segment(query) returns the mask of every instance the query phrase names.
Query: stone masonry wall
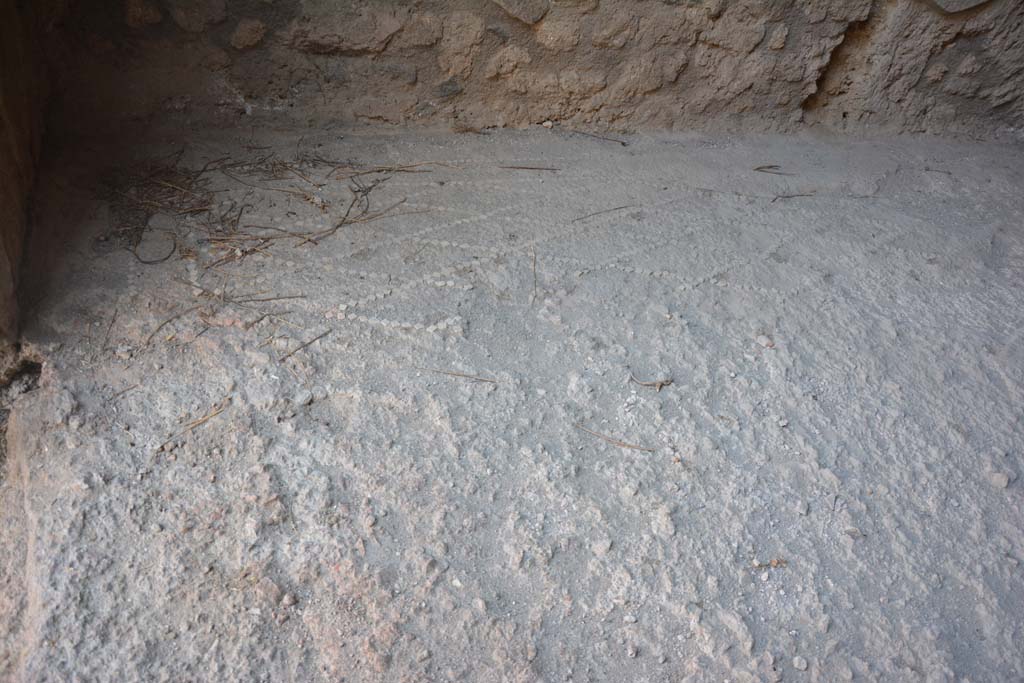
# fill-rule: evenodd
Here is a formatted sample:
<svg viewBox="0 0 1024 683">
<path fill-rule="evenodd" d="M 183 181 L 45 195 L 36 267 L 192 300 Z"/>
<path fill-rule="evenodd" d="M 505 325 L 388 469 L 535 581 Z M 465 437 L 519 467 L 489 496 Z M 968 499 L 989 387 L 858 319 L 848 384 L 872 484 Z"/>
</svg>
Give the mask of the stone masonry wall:
<svg viewBox="0 0 1024 683">
<path fill-rule="evenodd" d="M 50 31 L 63 11 L 62 4 L 51 0 L 32 3 L 18 3 L 11 0 L 0 0 L 0 342 L 13 340 L 17 333 L 18 310 L 16 303 L 17 276 L 24 242 L 28 209 L 28 196 L 32 186 L 43 127 L 43 110 L 46 92 L 45 60 L 37 46 L 46 42 Z"/>
<path fill-rule="evenodd" d="M 230 124 L 266 112 L 308 123 L 338 122 L 431 123 L 468 131 L 491 126 L 519 127 L 547 121 L 588 130 L 659 128 L 742 128 L 748 130 L 789 130 L 811 123 L 837 128 L 992 135 L 1019 130 L 1024 122 L 1024 4 L 1016 0 L 992 0 L 959 12 L 945 11 L 979 4 L 979 0 L 424 0 L 403 3 L 377 0 L 128 0 L 121 2 L 80 2 L 74 44 L 81 67 L 63 84 L 63 107 L 77 121 L 114 125 L 126 116 L 133 119 L 217 117 Z"/>
</svg>

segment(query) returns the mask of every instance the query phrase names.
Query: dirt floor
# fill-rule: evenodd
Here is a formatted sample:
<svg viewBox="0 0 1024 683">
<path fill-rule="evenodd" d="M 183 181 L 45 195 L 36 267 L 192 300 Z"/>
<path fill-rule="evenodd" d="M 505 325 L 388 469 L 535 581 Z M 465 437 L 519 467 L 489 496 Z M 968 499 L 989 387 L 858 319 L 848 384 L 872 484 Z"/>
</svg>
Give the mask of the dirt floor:
<svg viewBox="0 0 1024 683">
<path fill-rule="evenodd" d="M 1007 681 L 1024 679 L 1024 342 L 1024 158 L 1019 147 L 918 139 L 858 141 L 801 137 L 632 136 L 616 141 L 556 129 L 482 135 L 253 131 L 154 135 L 117 158 L 92 142 L 47 159 L 36 203 L 35 257 L 24 288 L 26 361 L 0 403 L 10 414 L 0 496 L 0 679 L 12 681 Z"/>
</svg>

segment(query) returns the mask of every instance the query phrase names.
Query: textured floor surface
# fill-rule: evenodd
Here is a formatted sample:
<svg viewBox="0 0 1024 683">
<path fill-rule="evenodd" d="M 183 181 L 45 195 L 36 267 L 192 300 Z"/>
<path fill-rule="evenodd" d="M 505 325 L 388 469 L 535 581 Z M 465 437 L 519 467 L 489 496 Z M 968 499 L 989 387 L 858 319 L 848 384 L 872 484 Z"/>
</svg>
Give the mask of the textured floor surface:
<svg viewBox="0 0 1024 683">
<path fill-rule="evenodd" d="M 27 352 L 43 364 L 36 388 L 13 397 L 0 496 L 0 681 L 242 681 L 1006 681 L 1024 678 L 1024 416 L 1024 159 L 1020 149 L 924 139 L 857 142 L 803 138 L 634 137 L 624 144 L 556 131 L 454 136 L 261 132 L 160 137 L 115 160 L 87 144 L 51 159 L 36 201 L 36 273 L 25 286 Z"/>
</svg>

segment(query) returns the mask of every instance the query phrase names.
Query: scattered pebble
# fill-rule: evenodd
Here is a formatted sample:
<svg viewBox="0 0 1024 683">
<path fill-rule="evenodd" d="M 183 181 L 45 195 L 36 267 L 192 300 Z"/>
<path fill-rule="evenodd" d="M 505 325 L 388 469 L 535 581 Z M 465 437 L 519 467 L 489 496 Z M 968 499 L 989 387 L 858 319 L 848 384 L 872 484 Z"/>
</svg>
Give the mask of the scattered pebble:
<svg viewBox="0 0 1024 683">
<path fill-rule="evenodd" d="M 1010 479 L 1008 474 L 1003 472 L 995 472 L 990 475 L 990 481 L 993 486 L 1000 489 L 1004 489 L 1008 487 Z"/>
<path fill-rule="evenodd" d="M 256 584 L 256 591 L 259 596 L 268 603 L 272 605 L 280 602 L 282 597 L 280 589 L 274 581 L 268 577 L 264 577 Z"/>
<path fill-rule="evenodd" d="M 808 663 L 806 659 L 800 656 L 794 656 L 792 663 L 794 668 L 800 671 L 805 671 L 808 667 Z"/>
</svg>

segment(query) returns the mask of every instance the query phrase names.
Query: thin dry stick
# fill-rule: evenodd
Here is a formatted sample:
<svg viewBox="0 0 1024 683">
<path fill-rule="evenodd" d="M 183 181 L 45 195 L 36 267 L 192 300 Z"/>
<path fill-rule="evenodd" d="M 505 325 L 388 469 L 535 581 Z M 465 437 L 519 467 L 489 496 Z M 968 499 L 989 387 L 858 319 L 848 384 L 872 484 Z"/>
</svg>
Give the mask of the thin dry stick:
<svg viewBox="0 0 1024 683">
<path fill-rule="evenodd" d="M 115 190 L 115 193 L 130 201 L 161 211 L 164 209 L 164 206 L 156 202 L 137 198 L 127 193 L 120 190 Z"/>
<path fill-rule="evenodd" d="M 353 191 L 353 198 L 346 210 L 340 221 L 330 228 L 324 230 L 303 235 L 303 241 L 297 246 L 301 246 L 307 242 L 317 245 L 319 240 L 332 236 L 340 229 L 349 223 L 349 217 L 352 210 L 358 202 L 360 198 L 359 193 Z M 389 212 L 390 209 L 384 210 Z M 406 201 L 403 198 L 402 202 Z"/>
<path fill-rule="evenodd" d="M 257 185 L 246 181 L 234 175 L 229 173 L 220 167 L 219 171 L 226 176 L 239 183 L 259 190 L 268 191 L 273 191 L 296 195 L 305 198 L 309 197 L 308 193 L 295 189 L 268 187 Z"/>
<path fill-rule="evenodd" d="M 201 198 L 201 196 L 190 190 L 175 184 L 160 179 L 156 179 L 152 181 L 159 185 L 160 185 L 191 195 L 194 197 Z"/>
<path fill-rule="evenodd" d="M 793 194 L 783 194 L 777 195 L 772 199 L 770 203 L 774 203 L 776 201 L 780 199 L 786 199 L 804 197 L 809 197 L 814 196 L 814 193 L 795 193 Z"/>
<path fill-rule="evenodd" d="M 342 169 L 347 168 L 353 169 L 356 172 L 343 176 L 338 176 L 342 179 L 347 179 L 365 175 L 380 173 L 427 173 L 431 171 L 427 170 L 415 170 L 420 167 L 434 165 L 458 169 L 460 168 L 454 165 L 438 162 L 423 162 L 399 166 L 381 167 L 377 167 L 361 170 L 355 170 L 355 167 L 346 164 L 338 165 L 327 174 L 326 178 L 330 178 L 333 174 Z"/>
<path fill-rule="evenodd" d="M 537 260 L 535 247 L 531 245 L 532 257 L 533 279 L 533 300 L 536 301 L 537 297 L 538 282 L 537 273 Z"/>
<path fill-rule="evenodd" d="M 157 450 L 160 451 L 173 440 L 190 432 L 223 412 L 226 408 L 230 401 L 230 396 L 227 396 L 202 416 L 188 423 L 178 432 L 169 437 L 165 442 L 163 442 Z"/>
<path fill-rule="evenodd" d="M 199 332 L 194 335 L 192 339 L 185 343 L 187 344 L 185 345 L 193 343 L 200 337 L 212 328 L 210 325 L 206 325 Z"/>
<path fill-rule="evenodd" d="M 658 393 L 663 387 L 671 385 L 674 381 L 671 377 L 664 379 L 649 381 L 642 381 L 638 379 L 630 371 L 630 380 L 641 386 L 654 387 Z"/>
<path fill-rule="evenodd" d="M 572 130 L 568 132 L 606 141 L 617 143 L 624 147 L 628 146 L 628 142 L 623 140 L 577 130 Z"/>
<path fill-rule="evenodd" d="M 317 189 L 322 188 L 324 184 L 316 184 L 305 175 L 296 170 L 292 165 L 286 163 L 283 164 L 284 168 Z"/>
<path fill-rule="evenodd" d="M 115 310 L 113 314 L 109 324 L 108 324 L 100 350 L 105 351 L 107 347 L 109 340 L 111 331 L 116 320 L 118 316 L 119 309 L 115 308 Z"/>
<path fill-rule="evenodd" d="M 332 235 L 344 226 L 367 223 L 384 218 L 431 212 L 431 209 L 416 210 L 404 212 L 389 213 L 394 209 L 406 202 L 404 198 L 382 211 L 372 214 L 362 214 L 354 218 L 348 217 L 353 207 L 359 201 L 357 196 L 352 202 L 342 219 L 333 227 L 318 231 L 290 231 L 270 226 L 249 225 L 245 228 L 273 230 L 281 234 L 267 236 L 263 235 L 240 235 L 210 239 L 210 243 L 257 242 L 269 244 L 274 241 L 284 239 L 294 239 L 298 240 L 297 246 L 302 246 L 307 243 L 318 245 L 321 240 Z"/>
<path fill-rule="evenodd" d="M 279 362 L 283 362 L 300 351 L 310 346 L 314 343 L 332 333 L 334 329 L 329 329 L 309 341 L 302 344 L 295 349 L 279 359 Z"/>
<path fill-rule="evenodd" d="M 629 208 L 633 208 L 637 205 L 624 205 L 622 206 L 616 207 L 591 213 L 577 218 L 572 221 L 574 223 L 596 216 L 621 210 Z"/>
<path fill-rule="evenodd" d="M 575 426 L 579 429 L 606 442 L 619 447 L 632 450 L 636 450 L 646 452 L 656 452 L 656 449 L 644 447 L 623 442 L 608 436 L 589 429 L 581 424 L 576 422 Z"/>
<path fill-rule="evenodd" d="M 482 382 L 494 384 L 498 384 L 500 383 L 496 380 L 477 376 L 450 371 L 428 368 L 417 368 L 417 369 L 424 371 L 442 374 Z"/>
<path fill-rule="evenodd" d="M 177 215 L 186 215 L 194 213 L 198 213 L 208 211 L 213 207 L 210 203 L 206 205 L 197 207 L 189 209 L 185 209 L 180 211 L 175 214 Z"/>
<path fill-rule="evenodd" d="M 767 165 L 762 165 L 754 168 L 753 171 L 776 175 L 789 176 L 795 175 L 795 174 L 783 172 L 778 164 L 769 164 Z"/>
<path fill-rule="evenodd" d="M 112 401 L 122 396 L 135 389 L 140 385 L 134 384 L 118 392 L 112 396 L 110 400 Z"/>
<path fill-rule="evenodd" d="M 283 300 L 302 299 L 307 297 L 303 294 L 296 295 L 291 295 L 256 298 L 235 298 L 229 299 L 229 303 L 235 303 L 239 304 L 265 302 L 279 301 Z"/>
<path fill-rule="evenodd" d="M 562 169 L 550 167 L 524 166 L 518 166 L 514 165 L 512 166 L 499 166 L 498 168 L 504 169 L 517 170 L 549 171 L 552 172 L 560 171 Z"/>
<path fill-rule="evenodd" d="M 148 346 L 157 333 L 167 325 L 177 319 L 202 307 L 200 305 L 196 305 L 182 311 L 165 320 L 155 329 L 150 334 L 145 341 L 144 346 Z"/>
<path fill-rule="evenodd" d="M 211 297 L 223 302 L 225 301 L 224 295 L 215 293 L 215 292 L 191 280 L 179 277 L 176 277 L 175 280 L 180 283 L 197 289 Z"/>
<path fill-rule="evenodd" d="M 270 302 L 284 300 L 303 299 L 307 296 L 303 294 L 261 297 L 266 292 L 258 292 L 236 296 L 229 295 L 225 293 L 218 294 L 198 283 L 181 277 L 176 277 L 175 280 L 180 283 L 198 289 L 203 293 L 211 297 L 224 304 L 232 304 L 242 306 L 251 303 Z"/>
<path fill-rule="evenodd" d="M 165 256 L 151 260 L 144 259 L 140 257 L 137 251 L 137 247 L 132 247 L 128 249 L 139 262 L 145 265 L 153 265 L 165 262 L 171 258 L 177 250 L 178 246 L 176 236 L 171 232 L 172 240 L 172 246 L 169 252 Z"/>
</svg>

